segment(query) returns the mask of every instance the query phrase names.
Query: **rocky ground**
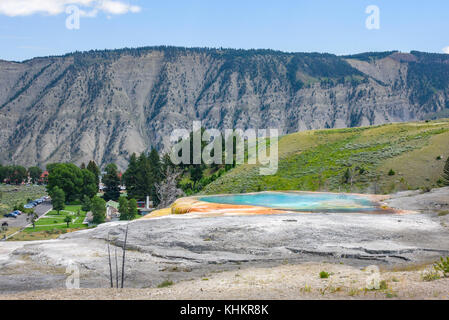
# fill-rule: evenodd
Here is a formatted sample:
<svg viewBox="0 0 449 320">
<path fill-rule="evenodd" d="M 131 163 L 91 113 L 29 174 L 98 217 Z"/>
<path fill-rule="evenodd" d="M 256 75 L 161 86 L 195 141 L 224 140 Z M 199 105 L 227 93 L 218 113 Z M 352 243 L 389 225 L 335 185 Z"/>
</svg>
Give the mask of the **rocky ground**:
<svg viewBox="0 0 449 320">
<path fill-rule="evenodd" d="M 367 282 L 373 274 L 371 268 L 363 269 L 339 264 L 317 263 L 306 263 L 298 265 L 285 265 L 269 268 L 242 268 L 237 270 L 224 272 L 218 271 L 208 274 L 201 278 L 175 283 L 164 288 L 126 289 L 81 289 L 77 290 L 59 289 L 33 291 L 3 296 L 0 295 L 0 299 L 37 299 L 66 300 L 70 299 L 85 300 L 103 299 L 107 300 L 124 299 L 154 300 L 161 299 L 167 300 L 176 299 L 202 300 L 217 299 L 223 300 L 234 299 L 254 300 L 299 299 L 449 299 L 449 278 L 426 282 L 421 278 L 428 270 L 420 270 L 380 271 L 379 278 L 382 288 L 367 290 Z M 329 278 L 321 279 L 318 274 L 323 270 L 330 274 Z"/>
<path fill-rule="evenodd" d="M 409 214 L 358 214 L 350 213 L 328 214 L 308 214 L 298 213 L 274 215 L 200 218 L 191 218 L 187 215 L 173 216 L 131 222 L 129 226 L 125 287 L 141 290 L 128 290 L 121 293 L 97 289 L 66 292 L 60 296 L 70 298 L 80 294 L 90 296 L 124 298 L 263 298 L 319 298 L 331 291 L 339 297 L 390 297 L 443 298 L 449 291 L 447 279 L 425 282 L 421 280 L 422 268 L 441 256 L 449 256 L 449 216 L 443 213 L 449 209 L 449 187 L 427 193 L 403 193 L 395 195 L 386 202 L 393 207 L 417 211 Z M 12 294 L 24 291 L 66 288 L 67 266 L 73 264 L 80 270 L 80 288 L 107 288 L 109 284 L 107 239 L 110 239 L 112 257 L 116 251 L 120 259 L 126 223 L 118 222 L 101 225 L 97 228 L 64 235 L 57 240 L 25 242 L 1 242 L 0 247 L 0 293 Z M 362 293 L 367 274 L 360 270 L 374 264 L 386 271 L 383 275 L 392 291 Z M 52 298 L 59 297 L 59 290 L 44 293 L 21 293 L 12 297 L 45 297 Z M 176 284 L 172 288 L 153 289 L 168 279 Z M 328 280 L 319 279 L 318 274 L 322 270 L 333 273 Z M 403 273 L 394 270 L 410 270 Z"/>
</svg>

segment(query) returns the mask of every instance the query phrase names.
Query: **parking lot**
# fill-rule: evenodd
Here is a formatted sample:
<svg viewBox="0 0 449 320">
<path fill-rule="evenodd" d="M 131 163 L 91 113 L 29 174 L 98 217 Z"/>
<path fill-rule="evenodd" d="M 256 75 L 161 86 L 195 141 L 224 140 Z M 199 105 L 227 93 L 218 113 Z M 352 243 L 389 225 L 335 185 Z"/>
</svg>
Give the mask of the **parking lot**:
<svg viewBox="0 0 449 320">
<path fill-rule="evenodd" d="M 18 218 L 3 218 L 5 217 L 0 218 L 0 224 L 1 226 L 4 222 L 8 223 L 8 226 L 12 228 L 20 228 L 24 227 L 30 223 L 27 220 L 27 216 L 24 212 L 20 215 L 16 217 Z M 40 217 L 52 209 L 51 201 L 46 201 L 34 207 L 35 213 Z"/>
</svg>

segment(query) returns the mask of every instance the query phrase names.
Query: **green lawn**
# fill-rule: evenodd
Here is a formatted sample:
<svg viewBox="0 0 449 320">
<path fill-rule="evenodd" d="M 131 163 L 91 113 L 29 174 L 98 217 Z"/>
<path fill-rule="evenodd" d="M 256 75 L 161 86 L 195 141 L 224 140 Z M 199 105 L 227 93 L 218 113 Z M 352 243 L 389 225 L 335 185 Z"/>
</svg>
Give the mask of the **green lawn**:
<svg viewBox="0 0 449 320">
<path fill-rule="evenodd" d="M 73 231 L 73 229 L 83 229 L 87 228 L 87 225 L 84 225 L 83 222 L 86 215 L 86 212 L 81 209 L 81 205 L 67 205 L 65 209 L 58 214 L 55 210 L 50 211 L 47 215 L 39 219 L 36 223 L 35 228 L 31 227 L 26 228 L 23 232 L 32 233 L 44 231 L 61 230 Z M 68 215 L 72 220 L 67 229 L 67 223 L 63 221 Z"/>
</svg>

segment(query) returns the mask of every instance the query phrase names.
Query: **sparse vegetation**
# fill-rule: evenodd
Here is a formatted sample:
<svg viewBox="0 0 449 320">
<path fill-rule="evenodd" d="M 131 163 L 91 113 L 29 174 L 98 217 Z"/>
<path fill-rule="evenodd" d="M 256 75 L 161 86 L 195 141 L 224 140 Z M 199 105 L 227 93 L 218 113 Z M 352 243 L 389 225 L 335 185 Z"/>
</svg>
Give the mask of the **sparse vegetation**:
<svg viewBox="0 0 449 320">
<path fill-rule="evenodd" d="M 300 289 L 301 292 L 306 293 L 310 293 L 312 290 L 311 286 L 309 285 L 305 285 L 304 287 Z"/>
<path fill-rule="evenodd" d="M 173 281 L 169 280 L 165 280 L 156 287 L 161 288 L 163 288 L 171 286 L 174 284 Z"/>
<path fill-rule="evenodd" d="M 439 272 L 432 271 L 428 271 L 424 273 L 423 273 L 421 277 L 422 277 L 422 280 L 428 282 L 440 279 L 442 277 L 437 273 Z"/>
<path fill-rule="evenodd" d="M 419 189 L 424 186 L 437 187 L 444 164 L 435 160 L 435 154 L 446 148 L 449 137 L 449 121 L 445 120 L 427 122 L 393 124 L 369 127 L 308 131 L 282 136 L 279 141 L 279 168 L 276 174 L 271 176 L 259 176 L 259 165 L 245 164 L 234 168 L 206 186 L 201 194 L 240 193 L 270 190 L 298 190 L 321 191 L 374 193 L 388 193 L 402 190 Z M 436 165 L 423 167 L 423 163 L 431 162 Z"/>
<path fill-rule="evenodd" d="M 442 257 L 441 257 L 439 262 L 435 263 L 434 266 L 435 271 L 443 274 L 443 277 L 449 277 L 449 257 L 444 258 Z"/>
<path fill-rule="evenodd" d="M 388 285 L 386 280 L 381 280 L 379 284 L 379 288 L 380 290 L 384 290 L 388 289 Z"/>
<path fill-rule="evenodd" d="M 41 197 L 47 195 L 46 191 L 44 186 L 33 185 L 27 186 L 22 185 L 18 186 L 0 184 L 0 215 L 2 215 L 13 211 L 15 206 L 22 205 L 27 203 L 29 199 L 36 199 Z"/>
<path fill-rule="evenodd" d="M 449 157 L 446 161 L 445 165 L 443 169 L 443 178 L 442 180 L 444 185 L 449 185 Z"/>
<path fill-rule="evenodd" d="M 449 214 L 449 210 L 443 210 L 438 212 L 438 216 L 445 216 Z"/>
<path fill-rule="evenodd" d="M 396 293 L 393 291 L 387 291 L 385 294 L 386 298 L 393 298 L 398 297 L 397 293 Z"/>
<path fill-rule="evenodd" d="M 348 291 L 348 295 L 352 297 L 358 295 L 360 291 L 360 290 L 356 288 L 352 288 Z"/>
</svg>

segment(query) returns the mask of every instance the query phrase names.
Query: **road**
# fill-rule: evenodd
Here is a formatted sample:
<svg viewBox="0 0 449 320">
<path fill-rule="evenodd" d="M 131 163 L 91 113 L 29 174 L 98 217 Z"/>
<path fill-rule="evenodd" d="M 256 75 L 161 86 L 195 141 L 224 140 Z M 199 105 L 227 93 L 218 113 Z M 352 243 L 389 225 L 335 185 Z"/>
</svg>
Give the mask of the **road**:
<svg viewBox="0 0 449 320">
<path fill-rule="evenodd" d="M 10 228 L 19 228 L 23 229 L 24 228 L 30 224 L 27 220 L 27 215 L 23 213 L 16 218 L 4 218 L 4 217 L 0 219 L 0 225 L 6 222 Z M 35 212 L 38 216 L 38 219 L 43 216 L 47 213 L 52 209 L 52 206 L 51 201 L 47 201 L 38 205 L 34 208 Z M 10 235 L 8 238 L 12 236 L 14 235 Z"/>
</svg>

